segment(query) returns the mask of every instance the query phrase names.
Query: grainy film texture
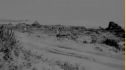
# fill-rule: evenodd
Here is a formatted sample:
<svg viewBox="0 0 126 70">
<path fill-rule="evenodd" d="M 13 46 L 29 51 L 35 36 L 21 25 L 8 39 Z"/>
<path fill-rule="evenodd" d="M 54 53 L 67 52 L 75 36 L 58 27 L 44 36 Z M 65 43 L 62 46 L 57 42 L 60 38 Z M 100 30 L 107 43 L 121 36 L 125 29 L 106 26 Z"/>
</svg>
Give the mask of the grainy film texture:
<svg viewBox="0 0 126 70">
<path fill-rule="evenodd" d="M 125 70 L 125 0 L 0 0 L 0 70 Z"/>
</svg>

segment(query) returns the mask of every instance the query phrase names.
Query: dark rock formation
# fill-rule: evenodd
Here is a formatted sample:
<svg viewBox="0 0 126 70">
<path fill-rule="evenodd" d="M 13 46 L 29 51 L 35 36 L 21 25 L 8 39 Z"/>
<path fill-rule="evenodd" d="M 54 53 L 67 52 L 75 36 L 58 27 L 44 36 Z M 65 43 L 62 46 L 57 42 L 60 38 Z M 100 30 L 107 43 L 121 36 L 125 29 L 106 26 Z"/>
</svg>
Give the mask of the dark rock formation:
<svg viewBox="0 0 126 70">
<path fill-rule="evenodd" d="M 118 30 L 122 29 L 121 26 L 118 25 L 118 24 L 111 21 L 110 23 L 109 21 L 109 25 L 107 29 L 108 30 Z"/>
<path fill-rule="evenodd" d="M 41 25 L 36 21 L 31 25 L 34 27 L 39 27 Z"/>
<path fill-rule="evenodd" d="M 120 37 L 125 38 L 125 31 L 122 27 L 121 29 L 121 25 L 120 27 L 118 24 L 111 21 L 110 23 L 109 21 L 109 26 L 105 29 L 107 30 L 114 34 L 115 35 Z"/>
</svg>

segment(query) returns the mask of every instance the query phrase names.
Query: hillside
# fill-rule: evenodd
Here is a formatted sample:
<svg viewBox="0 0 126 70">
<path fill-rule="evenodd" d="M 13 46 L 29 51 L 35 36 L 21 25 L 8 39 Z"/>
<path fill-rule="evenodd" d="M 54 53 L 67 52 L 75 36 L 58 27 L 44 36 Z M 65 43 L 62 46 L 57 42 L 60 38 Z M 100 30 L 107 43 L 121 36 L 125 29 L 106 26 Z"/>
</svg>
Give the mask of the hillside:
<svg viewBox="0 0 126 70">
<path fill-rule="evenodd" d="M 89 28 L 82 26 L 75 26 L 55 25 L 41 25 L 37 22 L 36 22 L 32 24 L 21 23 L 17 25 L 16 26 L 12 25 L 9 27 L 5 25 L 0 28 L 0 41 L 1 39 L 0 54 L 2 55 L 0 58 L 1 62 L 0 63 L 0 70 L 50 70 L 124 70 L 125 68 L 125 37 L 123 37 L 124 33 L 124 31 L 118 24 L 117 28 L 112 28 L 115 27 L 116 23 L 113 23 L 106 28 Z M 118 31 L 116 30 L 120 30 L 122 31 L 119 35 L 115 33 Z"/>
</svg>

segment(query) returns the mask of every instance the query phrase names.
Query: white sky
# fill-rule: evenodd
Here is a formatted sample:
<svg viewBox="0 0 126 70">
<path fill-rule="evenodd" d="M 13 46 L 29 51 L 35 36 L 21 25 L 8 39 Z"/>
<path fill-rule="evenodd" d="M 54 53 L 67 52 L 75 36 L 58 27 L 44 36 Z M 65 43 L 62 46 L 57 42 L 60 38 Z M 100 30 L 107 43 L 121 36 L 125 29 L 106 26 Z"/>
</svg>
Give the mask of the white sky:
<svg viewBox="0 0 126 70">
<path fill-rule="evenodd" d="M 0 0 L 0 18 L 9 19 L 22 19 L 37 20 L 43 24 L 60 24 L 77 25 L 94 26 L 100 26 L 104 27 L 108 26 L 109 21 L 113 21 L 117 23 L 119 23 L 119 25 L 123 25 L 124 27 L 125 19 L 125 0 Z"/>
</svg>

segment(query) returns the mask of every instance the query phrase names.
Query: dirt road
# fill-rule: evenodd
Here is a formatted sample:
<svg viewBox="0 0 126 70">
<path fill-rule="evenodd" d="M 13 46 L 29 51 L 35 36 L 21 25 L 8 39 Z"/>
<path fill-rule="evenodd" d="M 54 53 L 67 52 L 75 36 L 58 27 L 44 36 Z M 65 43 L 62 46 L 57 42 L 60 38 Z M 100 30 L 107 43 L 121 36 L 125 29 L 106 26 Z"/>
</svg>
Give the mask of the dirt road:
<svg viewBox="0 0 126 70">
<path fill-rule="evenodd" d="M 29 36 L 27 33 L 23 33 L 15 32 L 16 35 L 18 40 L 21 42 L 22 42 L 22 44 L 24 48 L 32 51 L 33 52 L 37 52 L 35 53 L 41 54 L 43 53 L 45 58 L 49 58 L 55 60 L 59 60 L 68 61 L 72 63 L 79 63 L 83 66 L 88 70 L 124 70 L 125 68 L 125 61 L 124 59 L 120 59 L 107 56 L 101 54 L 101 55 L 96 54 L 100 52 L 98 52 L 85 46 L 90 46 L 92 45 L 87 45 L 83 46 L 79 44 L 72 41 L 64 40 L 66 41 L 58 41 L 51 37 L 48 37 L 44 36 L 40 38 L 39 38 L 34 35 Z"/>
</svg>

